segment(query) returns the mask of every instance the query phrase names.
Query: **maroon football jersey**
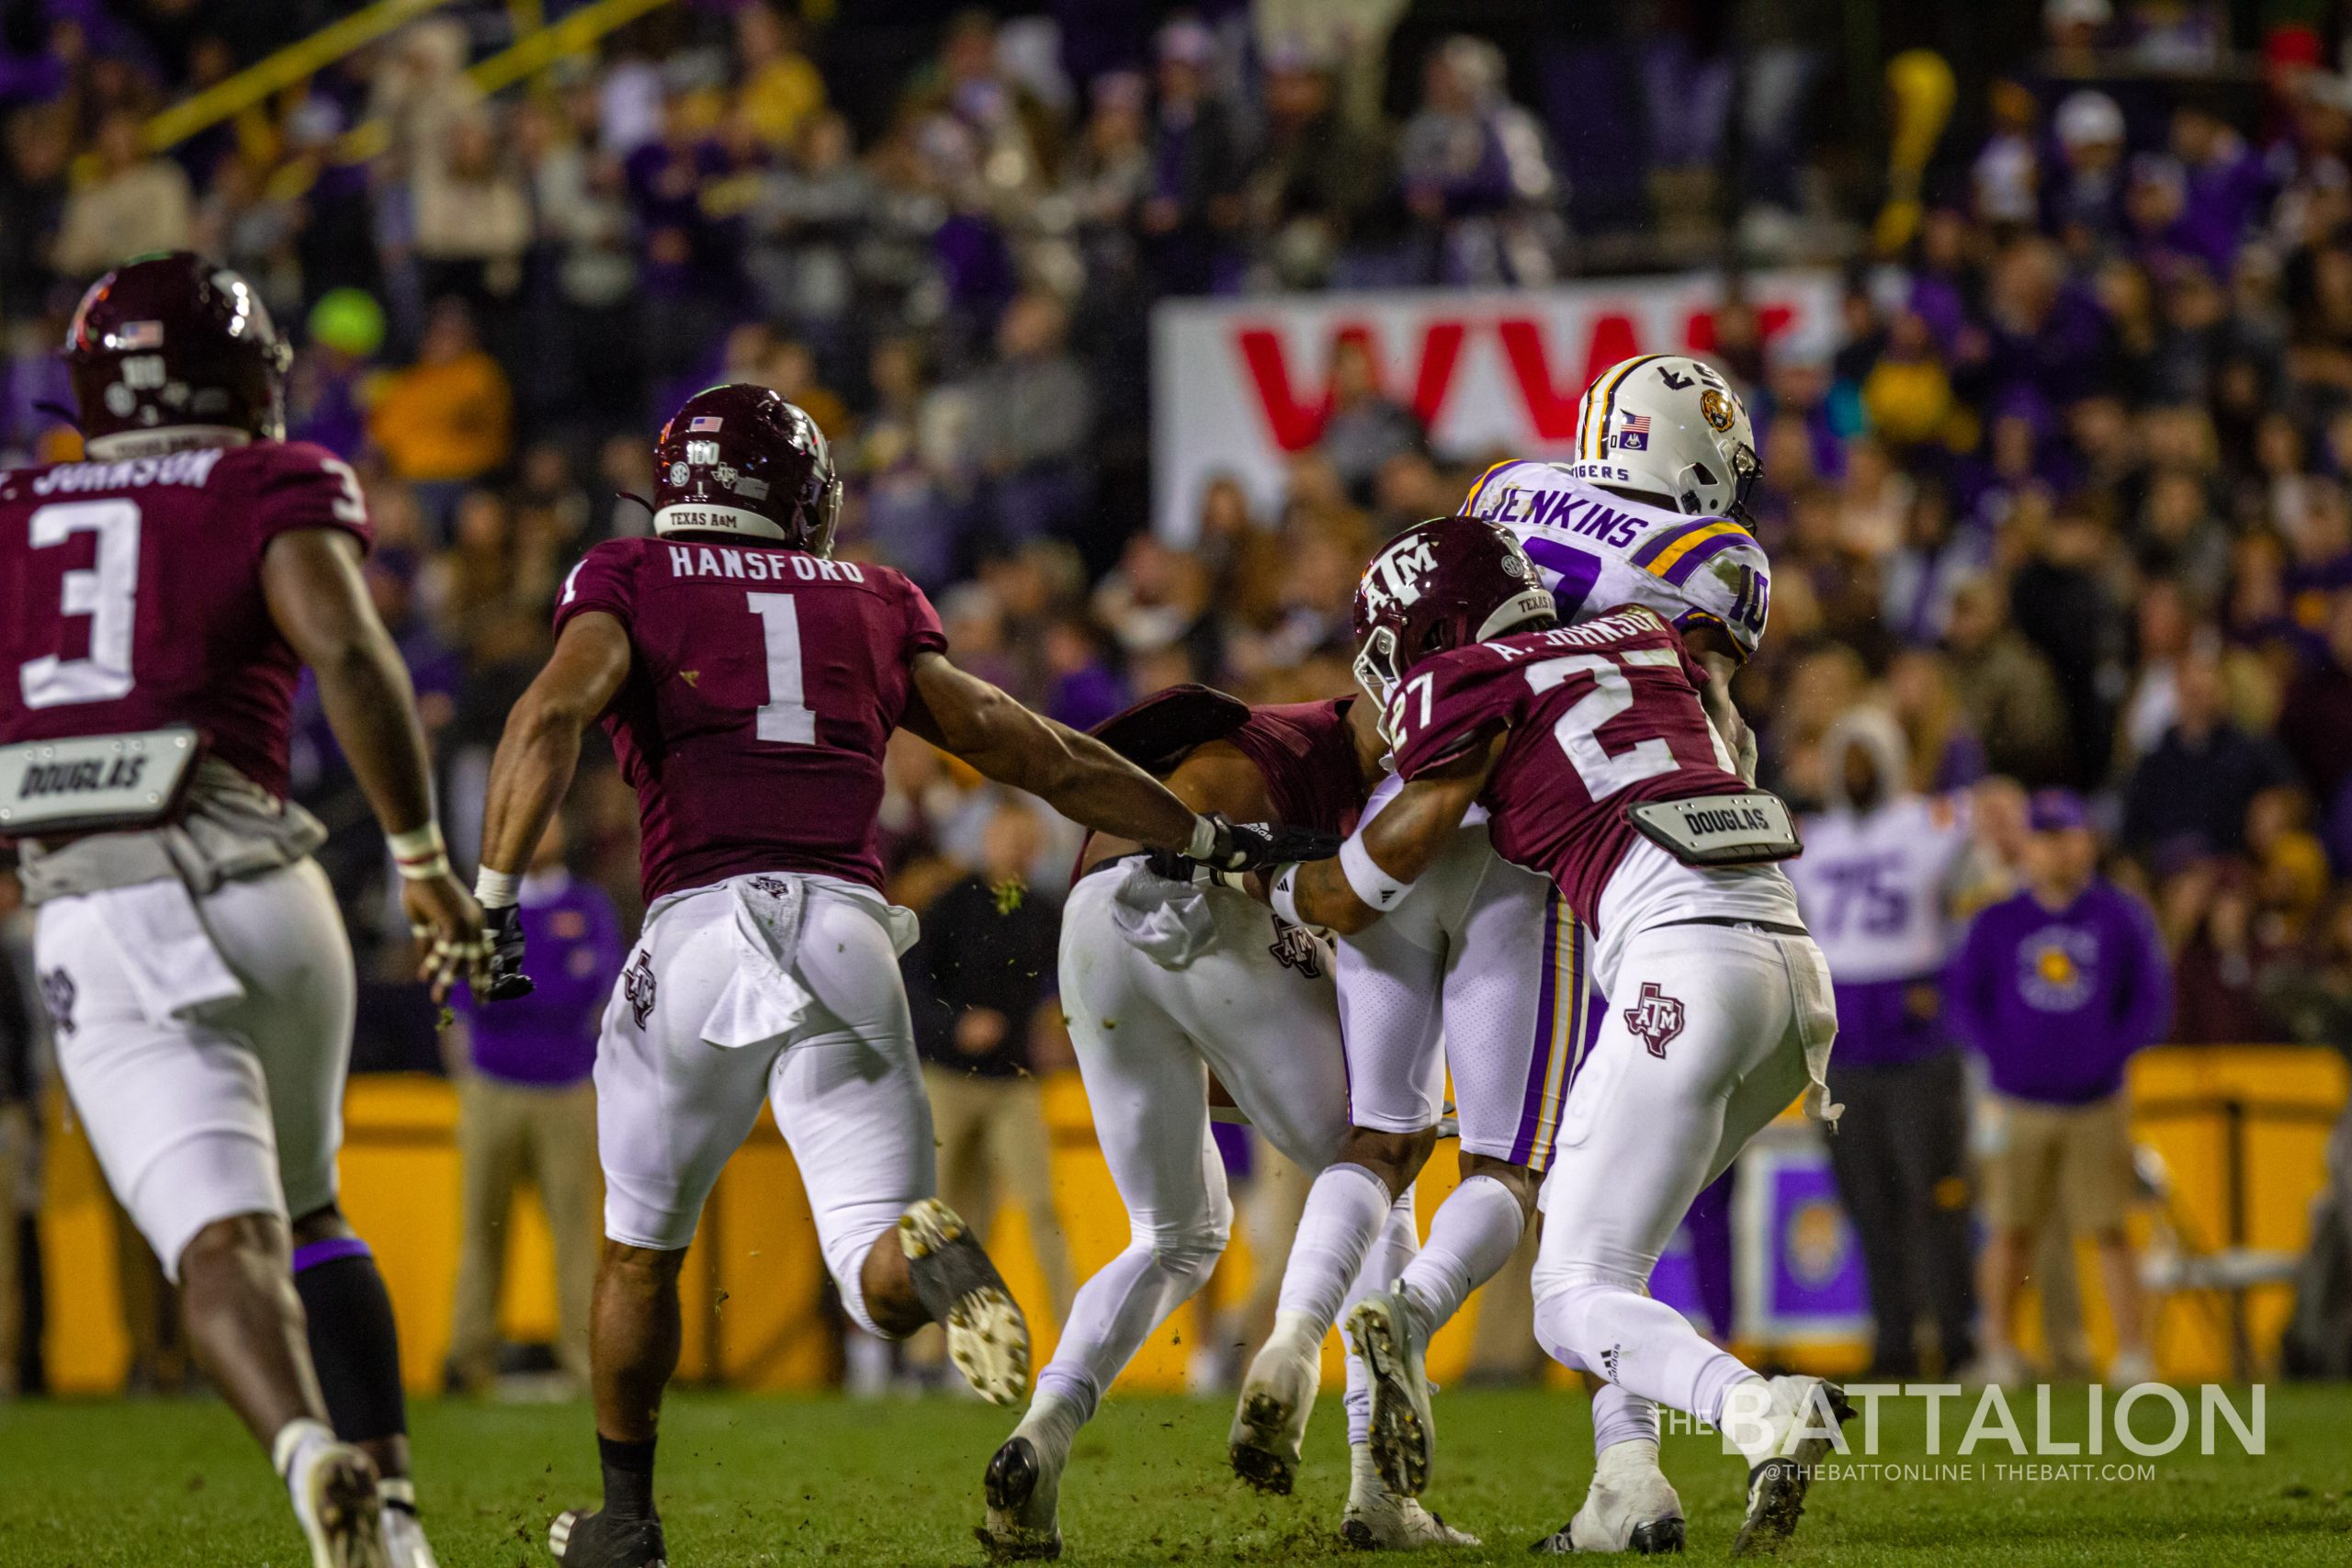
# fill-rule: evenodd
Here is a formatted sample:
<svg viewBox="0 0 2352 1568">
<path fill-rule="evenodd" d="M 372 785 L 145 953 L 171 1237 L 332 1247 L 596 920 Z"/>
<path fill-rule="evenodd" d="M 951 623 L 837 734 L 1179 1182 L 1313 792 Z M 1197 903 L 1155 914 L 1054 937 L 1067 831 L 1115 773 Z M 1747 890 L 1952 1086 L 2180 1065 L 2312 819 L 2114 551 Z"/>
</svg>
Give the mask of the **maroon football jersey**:
<svg viewBox="0 0 2352 1568">
<path fill-rule="evenodd" d="M 638 794 L 641 822 L 640 879 L 646 900 L 744 874 L 776 871 L 823 874 L 881 887 L 877 815 L 884 793 L 882 757 L 908 704 L 914 655 L 946 648 L 940 620 L 922 592 L 894 570 L 747 542 L 626 538 L 596 545 L 568 578 L 555 612 L 558 628 L 587 610 L 614 615 L 631 638 L 632 668 L 603 719 L 623 773 Z"/>
<path fill-rule="evenodd" d="M 244 446 L 193 449 L 121 461 L 73 463 L 0 474 L 0 642 L 8 673 L 0 676 L 0 743 L 128 733 L 185 724 L 198 728 L 210 752 L 275 795 L 286 794 L 291 701 L 300 664 L 268 613 L 258 570 L 266 545 L 282 532 L 308 528 L 340 528 L 367 544 L 370 536 L 364 501 L 353 470 L 323 448 L 306 443 L 256 442 Z"/>
<path fill-rule="evenodd" d="M 1669 625 L 1647 607 L 1628 605 L 1574 626 L 1521 634 L 1440 654 L 1416 666 L 1392 699 L 1398 772 L 1408 780 L 1506 728 L 1510 739 L 1480 799 L 1490 809 L 1493 847 L 1514 863 L 1549 874 L 1581 921 L 1593 926 L 1602 890 L 1638 831 L 1624 818 L 1628 805 L 1747 790 L 1704 714 L 1698 694 L 1704 676 Z"/>
<path fill-rule="evenodd" d="M 1339 833 L 1351 826 L 1366 795 L 1347 720 L 1351 696 L 1303 704 L 1254 705 L 1247 721 L 1225 739 L 1248 757 L 1263 775 L 1275 821 Z"/>
</svg>

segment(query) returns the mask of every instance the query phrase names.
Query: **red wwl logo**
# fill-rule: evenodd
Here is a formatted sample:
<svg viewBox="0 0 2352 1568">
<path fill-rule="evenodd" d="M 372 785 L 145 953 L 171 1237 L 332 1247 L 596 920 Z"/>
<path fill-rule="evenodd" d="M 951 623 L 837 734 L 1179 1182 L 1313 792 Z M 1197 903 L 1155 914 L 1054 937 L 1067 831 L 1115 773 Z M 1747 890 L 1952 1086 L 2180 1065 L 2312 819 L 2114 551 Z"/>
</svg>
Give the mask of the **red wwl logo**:
<svg viewBox="0 0 2352 1568">
<path fill-rule="evenodd" d="M 1237 327 L 1234 341 L 1273 441 L 1286 454 L 1317 445 L 1335 404 L 1329 367 L 1345 344 L 1362 346 L 1376 389 L 1408 404 L 1426 427 L 1435 428 L 1452 390 L 1465 341 L 1473 328 L 1493 331 L 1535 436 L 1544 443 L 1566 443 L 1573 438 L 1577 406 L 1585 387 L 1606 367 L 1645 351 L 1635 317 L 1624 311 L 1599 311 L 1585 332 L 1580 368 L 1573 380 L 1564 382 L 1555 371 L 1546 322 L 1528 315 L 1481 321 L 1437 317 L 1421 326 L 1419 352 L 1408 371 L 1388 358 L 1376 324 L 1362 320 L 1340 320 L 1329 329 L 1319 384 L 1310 385 L 1293 367 L 1281 332 L 1269 324 Z M 1699 309 L 1685 315 L 1680 348 L 1694 355 L 1712 352 L 1716 341 L 1714 310 Z M 1794 312 L 1787 304 L 1768 304 L 1757 308 L 1758 332 L 1767 342 L 1791 325 Z"/>
</svg>

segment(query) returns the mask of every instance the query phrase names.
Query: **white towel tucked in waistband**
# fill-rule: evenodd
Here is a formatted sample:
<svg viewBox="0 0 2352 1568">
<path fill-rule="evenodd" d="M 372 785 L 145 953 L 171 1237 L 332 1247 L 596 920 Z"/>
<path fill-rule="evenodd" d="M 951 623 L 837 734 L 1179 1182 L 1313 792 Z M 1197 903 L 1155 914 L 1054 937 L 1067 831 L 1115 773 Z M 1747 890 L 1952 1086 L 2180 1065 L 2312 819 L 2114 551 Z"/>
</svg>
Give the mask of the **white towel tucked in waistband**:
<svg viewBox="0 0 2352 1568">
<path fill-rule="evenodd" d="M 796 976 L 801 926 L 809 889 L 799 876 L 764 874 L 734 878 L 725 886 L 732 897 L 732 934 L 739 959 L 703 1027 L 703 1039 L 722 1048 L 741 1048 L 777 1038 L 797 1025 L 814 999 Z"/>
<path fill-rule="evenodd" d="M 1137 859 L 1122 874 L 1114 896 L 1112 921 L 1126 942 L 1160 967 L 1180 972 L 1214 949 L 1216 943 L 1215 915 L 1204 888 L 1197 884 L 1166 878 L 1150 872 L 1145 860 Z"/>
<path fill-rule="evenodd" d="M 175 876 L 97 892 L 85 896 L 104 910 L 104 927 L 114 942 L 142 1013 L 153 1023 L 183 1017 L 204 1006 L 242 998 L 243 987 L 221 956 L 187 886 Z"/>
</svg>

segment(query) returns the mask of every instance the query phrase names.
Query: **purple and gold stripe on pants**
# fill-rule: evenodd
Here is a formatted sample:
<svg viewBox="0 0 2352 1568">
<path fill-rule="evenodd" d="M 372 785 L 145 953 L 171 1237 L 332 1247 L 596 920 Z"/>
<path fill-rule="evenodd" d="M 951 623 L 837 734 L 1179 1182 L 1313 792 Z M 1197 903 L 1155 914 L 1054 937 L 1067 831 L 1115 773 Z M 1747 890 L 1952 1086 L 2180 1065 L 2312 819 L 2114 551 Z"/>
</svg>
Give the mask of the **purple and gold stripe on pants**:
<svg viewBox="0 0 2352 1568">
<path fill-rule="evenodd" d="M 1590 993 L 1586 933 L 1556 891 L 1547 904 L 1534 1035 L 1521 1116 L 1510 1159 L 1539 1173 L 1547 1168 L 1555 1148 L 1565 1102 L 1592 1032 L 1593 1000 Z"/>
</svg>

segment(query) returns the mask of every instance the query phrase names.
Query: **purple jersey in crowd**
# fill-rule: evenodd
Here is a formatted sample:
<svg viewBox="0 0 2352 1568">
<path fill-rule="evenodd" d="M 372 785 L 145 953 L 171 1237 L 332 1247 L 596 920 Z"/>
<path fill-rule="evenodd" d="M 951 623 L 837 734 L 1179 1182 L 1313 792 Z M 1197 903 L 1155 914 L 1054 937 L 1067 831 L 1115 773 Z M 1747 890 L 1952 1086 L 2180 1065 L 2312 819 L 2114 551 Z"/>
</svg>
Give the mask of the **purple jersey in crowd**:
<svg viewBox="0 0 2352 1568">
<path fill-rule="evenodd" d="M 2052 911 L 2027 891 L 1978 912 L 1946 978 L 1945 1012 L 1957 1034 L 1984 1059 L 1993 1089 L 2014 1099 L 2059 1105 L 2087 1104 L 2118 1091 L 2129 1055 L 2159 1038 L 2169 1022 L 2173 982 L 2161 940 L 2146 906 L 2110 884 L 2098 879 L 2064 909 Z"/>
<path fill-rule="evenodd" d="M 15 470 L 0 476 L 0 743 L 129 733 L 187 723 L 198 728 L 209 752 L 274 795 L 287 794 L 291 702 L 300 662 L 270 617 L 259 575 L 264 548 L 281 533 L 306 528 L 340 528 L 366 545 L 371 538 L 363 499 L 352 470 L 324 449 L 304 443 L 256 442 L 243 446 L 200 448 L 113 462 L 86 462 Z"/>
<path fill-rule="evenodd" d="M 560 874 L 525 877 L 519 890 L 520 920 L 532 958 L 533 991 L 526 997 L 492 1006 L 481 1006 L 463 991 L 460 1003 L 469 1026 L 471 1060 L 477 1072 L 508 1083 L 553 1088 L 586 1080 L 593 1072 L 601 1018 L 628 951 L 617 916 L 606 897 L 593 885 Z"/>
<path fill-rule="evenodd" d="M 1224 738 L 1255 764 L 1265 782 L 1274 821 L 1337 832 L 1351 827 L 1365 794 L 1347 719 L 1352 697 L 1301 704 L 1253 706 L 1247 722 Z"/>
<path fill-rule="evenodd" d="M 1637 832 L 1624 818 L 1627 805 L 1746 791 L 1708 722 L 1697 694 L 1705 678 L 1667 621 L 1645 606 L 1626 606 L 1577 626 L 1521 634 L 1439 654 L 1417 666 L 1390 700 L 1398 729 L 1397 772 L 1408 780 L 1461 754 L 1501 728 L 1510 736 L 1480 798 L 1490 811 L 1495 851 L 1519 865 L 1549 874 L 1578 919 L 1594 928 L 1602 892 Z"/>
<path fill-rule="evenodd" d="M 910 701 L 911 661 L 919 652 L 944 650 L 946 642 L 934 609 L 910 581 L 886 566 L 823 560 L 807 552 L 733 542 L 628 537 L 594 546 L 568 578 L 554 614 L 558 629 L 590 610 L 613 615 L 628 634 L 633 656 L 628 677 L 603 717 L 623 775 L 637 792 L 641 818 L 640 877 L 647 901 L 743 874 L 781 871 L 827 874 L 880 888 L 882 878 L 876 817 L 884 792 L 882 755 Z"/>
</svg>

